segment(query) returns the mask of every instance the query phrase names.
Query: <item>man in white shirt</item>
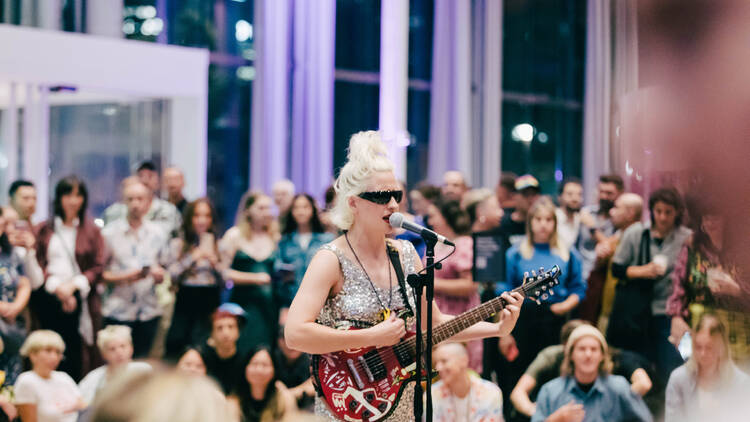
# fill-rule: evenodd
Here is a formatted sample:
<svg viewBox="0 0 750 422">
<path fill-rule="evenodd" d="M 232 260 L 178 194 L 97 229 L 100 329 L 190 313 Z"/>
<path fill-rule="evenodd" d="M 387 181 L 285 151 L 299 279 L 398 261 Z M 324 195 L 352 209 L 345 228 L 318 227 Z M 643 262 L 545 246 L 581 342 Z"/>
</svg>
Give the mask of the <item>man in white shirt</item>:
<svg viewBox="0 0 750 422">
<path fill-rule="evenodd" d="M 564 246 L 570 250 L 574 247 L 580 227 L 580 217 L 579 213 L 583 203 L 583 187 L 579 179 L 570 178 L 563 181 L 560 187 L 560 192 L 558 198 L 558 202 L 559 206 L 556 210 L 558 238 Z"/>
</svg>

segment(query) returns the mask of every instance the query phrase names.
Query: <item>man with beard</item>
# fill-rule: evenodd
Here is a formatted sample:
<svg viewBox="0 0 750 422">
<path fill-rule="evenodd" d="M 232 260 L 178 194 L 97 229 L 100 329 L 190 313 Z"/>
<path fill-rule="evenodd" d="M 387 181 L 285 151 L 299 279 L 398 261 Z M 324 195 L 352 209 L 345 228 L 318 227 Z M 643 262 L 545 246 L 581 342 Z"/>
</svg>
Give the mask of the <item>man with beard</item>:
<svg viewBox="0 0 750 422">
<path fill-rule="evenodd" d="M 610 219 L 609 211 L 613 208 L 615 201 L 624 191 L 624 184 L 622 178 L 617 174 L 600 175 L 597 191 L 598 195 L 598 204 L 583 207 L 580 213 L 580 228 L 575 246 L 582 258 L 582 277 L 587 281 L 596 259 L 595 247 L 598 243 L 609 237 L 614 233 L 615 229 Z"/>
<path fill-rule="evenodd" d="M 583 201 L 583 186 L 579 179 L 571 178 L 563 181 L 560 187 L 558 202 L 559 205 L 556 210 L 558 238 L 564 246 L 568 249 L 574 248 L 580 227 L 580 217 L 579 213 L 581 209 Z"/>
</svg>

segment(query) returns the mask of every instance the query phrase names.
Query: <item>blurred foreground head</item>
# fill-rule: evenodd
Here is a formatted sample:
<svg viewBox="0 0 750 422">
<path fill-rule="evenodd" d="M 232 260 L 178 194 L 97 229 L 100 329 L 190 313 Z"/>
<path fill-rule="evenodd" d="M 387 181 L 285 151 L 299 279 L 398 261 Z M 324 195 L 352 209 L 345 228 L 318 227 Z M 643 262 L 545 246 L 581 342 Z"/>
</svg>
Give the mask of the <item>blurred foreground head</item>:
<svg viewBox="0 0 750 422">
<path fill-rule="evenodd" d="M 158 371 L 137 374 L 120 378 L 100 392 L 93 406 L 91 422 L 162 422 L 169 421 L 192 422 L 215 422 L 232 421 L 226 399 L 220 392 L 218 386 L 207 378 L 178 371 L 159 372 Z"/>
</svg>

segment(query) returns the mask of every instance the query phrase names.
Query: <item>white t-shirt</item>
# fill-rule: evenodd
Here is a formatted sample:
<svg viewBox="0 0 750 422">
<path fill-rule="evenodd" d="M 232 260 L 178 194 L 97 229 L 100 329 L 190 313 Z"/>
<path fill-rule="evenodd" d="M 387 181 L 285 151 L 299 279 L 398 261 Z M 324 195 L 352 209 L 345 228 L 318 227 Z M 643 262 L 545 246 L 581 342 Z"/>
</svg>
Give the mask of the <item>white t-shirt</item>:
<svg viewBox="0 0 750 422">
<path fill-rule="evenodd" d="M 28 371 L 20 374 L 14 386 L 15 404 L 36 404 L 38 422 L 76 422 L 78 415 L 77 411 L 69 411 L 75 407 L 82 396 L 78 387 L 71 377 L 63 372 L 53 371 L 48 379 L 41 377 L 33 371 Z"/>
<path fill-rule="evenodd" d="M 97 394 L 110 380 L 107 374 L 108 365 L 104 365 L 91 371 L 80 381 L 79 386 L 80 391 L 84 400 L 87 405 L 91 405 Z M 144 372 L 151 371 L 152 367 L 148 363 L 142 362 L 129 362 L 115 377 L 121 374 L 136 372 Z"/>
</svg>

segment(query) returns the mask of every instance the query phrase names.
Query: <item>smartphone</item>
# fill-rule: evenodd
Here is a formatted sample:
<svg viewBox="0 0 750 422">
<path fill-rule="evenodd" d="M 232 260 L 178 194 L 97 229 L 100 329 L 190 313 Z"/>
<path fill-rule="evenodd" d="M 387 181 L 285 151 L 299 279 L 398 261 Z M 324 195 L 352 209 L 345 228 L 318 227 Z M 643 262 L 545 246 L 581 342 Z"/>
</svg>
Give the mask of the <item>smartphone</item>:
<svg viewBox="0 0 750 422">
<path fill-rule="evenodd" d="M 213 233 L 204 233 L 200 235 L 199 247 L 200 249 L 209 253 L 214 251 L 215 244 L 214 237 Z"/>
<path fill-rule="evenodd" d="M 145 277 L 149 275 L 151 270 L 151 268 L 150 266 L 144 265 L 141 270 L 141 273 L 142 277 Z"/>
<path fill-rule="evenodd" d="M 27 220 L 16 220 L 14 224 L 15 229 L 21 231 L 30 231 L 30 226 Z"/>
</svg>

